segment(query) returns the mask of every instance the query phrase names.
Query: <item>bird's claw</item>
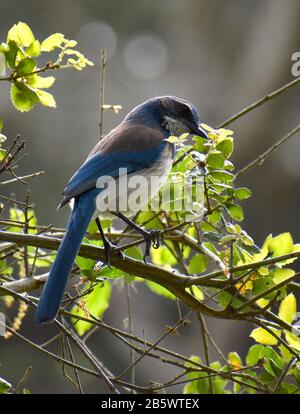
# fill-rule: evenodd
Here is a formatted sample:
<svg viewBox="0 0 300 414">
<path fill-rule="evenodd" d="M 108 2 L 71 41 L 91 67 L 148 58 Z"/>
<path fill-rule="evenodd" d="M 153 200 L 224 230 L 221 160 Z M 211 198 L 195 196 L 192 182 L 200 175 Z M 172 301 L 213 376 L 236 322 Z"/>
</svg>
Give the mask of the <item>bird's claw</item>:
<svg viewBox="0 0 300 414">
<path fill-rule="evenodd" d="M 116 254 L 120 259 L 124 259 L 124 255 L 122 251 L 118 250 L 116 250 L 117 246 L 107 240 L 103 243 L 104 247 L 106 260 L 106 262 L 109 268 L 111 268 L 110 263 L 110 261 L 112 254 Z"/>
<path fill-rule="evenodd" d="M 144 259 L 145 265 L 147 262 L 146 258 L 150 256 L 150 252 L 151 244 L 152 242 L 152 246 L 154 249 L 158 249 L 160 247 L 162 239 L 162 234 L 160 230 L 150 230 L 149 232 L 145 232 L 144 238 L 145 240 L 146 245 L 145 248 Z"/>
</svg>

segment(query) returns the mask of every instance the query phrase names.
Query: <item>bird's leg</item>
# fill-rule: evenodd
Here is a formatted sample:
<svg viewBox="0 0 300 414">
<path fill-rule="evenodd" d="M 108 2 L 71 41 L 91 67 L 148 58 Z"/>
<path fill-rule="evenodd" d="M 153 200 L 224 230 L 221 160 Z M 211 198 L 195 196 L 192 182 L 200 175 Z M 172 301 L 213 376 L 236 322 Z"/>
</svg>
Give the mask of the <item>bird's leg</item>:
<svg viewBox="0 0 300 414">
<path fill-rule="evenodd" d="M 111 242 L 108 239 L 105 235 L 99 218 L 97 217 L 95 220 L 100 233 L 102 239 L 106 257 L 106 261 L 108 265 L 109 267 L 110 265 L 110 260 L 112 251 L 117 247 Z M 123 259 L 124 257 L 123 253 L 120 251 L 118 251 L 117 254 L 119 257 Z"/>
<path fill-rule="evenodd" d="M 146 263 L 146 257 L 150 257 L 150 253 L 151 241 L 152 243 L 152 247 L 156 249 L 160 247 L 162 236 L 161 231 L 152 229 L 148 231 L 140 227 L 135 223 L 119 212 L 112 213 L 120 218 L 126 223 L 133 228 L 139 233 L 142 235 L 145 241 L 145 249 L 144 260 Z"/>
</svg>

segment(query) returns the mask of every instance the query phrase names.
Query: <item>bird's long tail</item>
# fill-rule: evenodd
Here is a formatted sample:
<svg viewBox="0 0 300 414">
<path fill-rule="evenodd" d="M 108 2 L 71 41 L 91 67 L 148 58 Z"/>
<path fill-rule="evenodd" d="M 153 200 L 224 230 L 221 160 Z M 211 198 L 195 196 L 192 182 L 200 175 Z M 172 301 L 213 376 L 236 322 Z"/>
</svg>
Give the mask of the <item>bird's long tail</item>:
<svg viewBox="0 0 300 414">
<path fill-rule="evenodd" d="M 68 280 L 74 262 L 87 228 L 92 218 L 95 211 L 94 195 L 91 191 L 81 194 L 75 201 L 73 210 L 71 214 L 66 232 L 58 250 L 57 255 L 50 271 L 49 276 L 41 294 L 36 314 L 36 323 L 39 324 L 50 322 L 54 319 L 59 309 L 60 305 Z"/>
</svg>

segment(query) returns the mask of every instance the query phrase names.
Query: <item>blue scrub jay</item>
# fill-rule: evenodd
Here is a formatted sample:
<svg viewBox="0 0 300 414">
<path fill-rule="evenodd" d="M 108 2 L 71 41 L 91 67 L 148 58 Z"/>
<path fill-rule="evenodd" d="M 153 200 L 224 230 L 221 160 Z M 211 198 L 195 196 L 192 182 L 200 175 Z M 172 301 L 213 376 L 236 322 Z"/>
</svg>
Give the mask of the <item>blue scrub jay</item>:
<svg viewBox="0 0 300 414">
<path fill-rule="evenodd" d="M 97 180 L 105 175 L 120 180 L 119 169 L 126 169 L 128 176 L 142 175 L 150 180 L 152 175 L 158 175 L 164 180 L 170 171 L 175 152 L 175 145 L 165 140 L 171 135 L 179 136 L 184 133 L 189 133 L 207 138 L 206 133 L 199 127 L 199 116 L 195 107 L 183 99 L 170 96 L 163 96 L 150 99 L 133 109 L 118 126 L 114 129 L 95 146 L 84 163 L 70 180 L 64 191 L 59 208 L 72 201 L 73 207 L 65 235 L 61 243 L 40 298 L 35 321 L 40 324 L 52 321 L 58 312 L 68 279 L 87 228 L 90 222 L 95 219 L 103 241 L 108 263 L 110 255 L 114 246 L 105 236 L 101 226 L 100 218 L 107 217 L 107 214 L 121 218 L 128 224 L 133 226 L 144 238 L 146 243 L 145 256 L 149 255 L 152 241 L 155 247 L 160 246 L 156 231 L 147 231 L 133 223 L 129 218 L 135 211 L 122 212 L 118 210 L 104 213 L 97 210 L 98 203 L 97 199 L 105 191 L 97 186 Z M 146 205 L 148 200 L 143 200 Z"/>
</svg>

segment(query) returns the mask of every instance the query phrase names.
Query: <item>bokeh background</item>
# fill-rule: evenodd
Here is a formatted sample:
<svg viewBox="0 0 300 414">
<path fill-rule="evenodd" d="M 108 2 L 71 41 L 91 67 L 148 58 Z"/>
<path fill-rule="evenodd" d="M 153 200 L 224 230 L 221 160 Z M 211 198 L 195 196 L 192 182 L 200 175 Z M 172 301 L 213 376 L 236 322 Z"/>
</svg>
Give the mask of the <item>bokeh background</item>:
<svg viewBox="0 0 300 414">
<path fill-rule="evenodd" d="M 78 48 L 96 65 L 81 72 L 68 70 L 56 72 L 57 80 L 53 90 L 58 108 L 54 110 L 38 106 L 28 114 L 21 114 L 14 109 L 8 97 L 9 84 L 0 83 L 0 111 L 5 123 L 5 135 L 12 137 L 19 133 L 27 140 L 27 151 L 31 154 L 19 170 L 25 174 L 44 169 L 47 174 L 32 181 L 30 185 L 40 224 L 66 225 L 68 209 L 56 211 L 63 187 L 97 141 L 99 132 L 99 57 L 101 49 L 107 49 L 109 57 L 106 86 L 106 103 L 123 105 L 123 109 L 118 115 L 106 113 L 104 129 L 108 131 L 117 124 L 130 109 L 151 96 L 169 94 L 180 96 L 194 103 L 199 110 L 203 122 L 214 126 L 262 96 L 293 79 L 291 71 L 293 53 L 300 50 L 300 0 L 254 0 L 250 1 L 230 0 L 157 0 L 64 0 L 40 1 L 0 0 L 0 39 L 5 40 L 8 29 L 20 19 L 30 25 L 37 38 L 42 39 L 55 32 L 62 32 L 69 38 L 79 41 Z M 252 189 L 254 197 L 245 203 L 245 227 L 259 245 L 269 233 L 291 232 L 295 240 L 300 240 L 299 204 L 300 200 L 300 135 L 293 138 L 261 166 L 240 177 L 240 183 Z M 236 135 L 234 161 L 238 167 L 242 167 L 299 123 L 299 86 L 230 125 Z M 13 383 L 17 382 L 29 365 L 33 365 L 33 372 L 25 386 L 35 393 L 69 393 L 74 391 L 71 385 L 63 379 L 59 365 L 15 339 L 5 341 L 0 337 L 0 373 Z M 132 293 L 135 334 L 154 340 L 161 335 L 166 325 L 172 325 L 177 319 L 177 305 L 154 295 L 141 285 Z M 245 324 L 208 319 L 208 324 L 215 339 L 225 353 L 236 350 L 243 355 L 251 342 L 248 336 L 250 327 Z M 103 362 L 115 373 L 126 367 L 129 356 L 128 351 L 107 333 L 99 330 L 91 343 L 92 348 Z M 188 355 L 201 353 L 201 339 L 195 322 L 178 336 L 168 338 L 162 343 Z M 176 374 L 174 368 L 166 367 L 145 358 L 137 371 L 139 383 L 147 384 L 150 379 L 164 381 Z M 121 327 L 127 315 L 125 292 L 115 287 L 110 310 L 105 315 L 106 321 Z M 35 328 L 31 313 L 26 319 L 22 331 L 41 344 L 55 332 L 51 327 Z M 83 377 L 84 387 L 87 392 L 103 393 L 105 389 L 98 379 Z M 21 184 L 15 184 L 8 190 L 18 194 L 19 200 L 26 191 Z M 170 392 L 180 391 L 174 388 Z"/>
</svg>

